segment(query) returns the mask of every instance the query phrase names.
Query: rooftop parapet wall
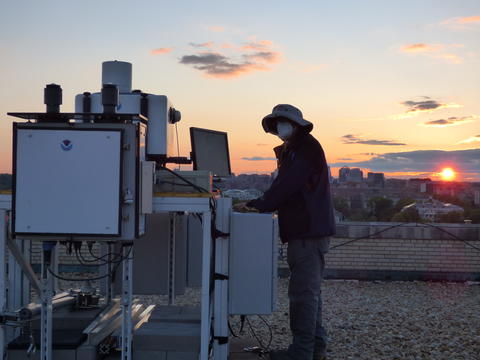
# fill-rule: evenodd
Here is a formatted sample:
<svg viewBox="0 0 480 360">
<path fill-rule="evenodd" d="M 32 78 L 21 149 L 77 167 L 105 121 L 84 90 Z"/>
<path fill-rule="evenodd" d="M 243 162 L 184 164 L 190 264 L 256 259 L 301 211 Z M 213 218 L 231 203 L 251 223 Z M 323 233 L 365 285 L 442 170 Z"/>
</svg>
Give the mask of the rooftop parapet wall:
<svg viewBox="0 0 480 360">
<path fill-rule="evenodd" d="M 425 280 L 448 281 L 480 281 L 480 251 L 475 249 L 464 242 L 480 249 L 480 225 L 446 224 L 437 224 L 433 227 L 427 224 L 342 222 L 337 225 L 337 235 L 331 239 L 331 249 L 326 256 L 326 264 L 325 277 L 332 279 L 389 280 Z M 351 241 L 363 237 L 367 237 L 359 240 Z"/>
<path fill-rule="evenodd" d="M 336 232 L 335 238 L 356 238 L 370 236 L 382 239 L 398 239 L 421 240 L 451 240 L 456 237 L 466 241 L 480 241 L 480 224 L 446 224 L 436 223 L 432 224 L 412 223 L 380 222 L 338 222 Z"/>
</svg>

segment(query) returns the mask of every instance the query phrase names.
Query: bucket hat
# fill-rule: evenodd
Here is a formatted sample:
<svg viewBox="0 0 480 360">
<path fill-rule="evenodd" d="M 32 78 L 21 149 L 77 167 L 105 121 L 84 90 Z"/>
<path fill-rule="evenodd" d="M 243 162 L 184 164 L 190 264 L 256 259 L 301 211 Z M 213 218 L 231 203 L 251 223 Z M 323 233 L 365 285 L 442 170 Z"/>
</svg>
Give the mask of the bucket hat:
<svg viewBox="0 0 480 360">
<path fill-rule="evenodd" d="M 313 124 L 303 118 L 302 112 L 297 108 L 291 105 L 287 104 L 278 104 L 272 109 L 272 113 L 266 116 L 262 120 L 262 126 L 265 131 L 269 133 L 277 134 L 276 123 L 279 119 L 287 119 L 301 127 L 305 129 L 306 132 L 310 132 L 313 128 Z"/>
</svg>

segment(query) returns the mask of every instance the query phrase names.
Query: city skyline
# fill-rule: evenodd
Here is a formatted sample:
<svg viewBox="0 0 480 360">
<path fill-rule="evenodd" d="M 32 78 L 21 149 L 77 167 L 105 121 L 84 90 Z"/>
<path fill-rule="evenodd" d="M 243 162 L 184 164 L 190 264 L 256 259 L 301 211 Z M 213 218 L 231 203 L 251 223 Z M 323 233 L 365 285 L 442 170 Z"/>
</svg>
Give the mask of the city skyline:
<svg viewBox="0 0 480 360">
<path fill-rule="evenodd" d="M 452 168 L 457 174 L 457 181 L 480 181 L 480 134 L 479 130 L 480 50 L 480 3 L 476 1 L 409 1 L 395 3 L 376 0 L 333 2 L 306 1 L 299 4 L 283 1 L 245 2 L 237 4 L 214 1 L 199 2 L 187 1 L 165 4 L 147 0 L 139 6 L 127 1 L 74 3 L 56 0 L 45 2 L 29 1 L 0 4 L 0 74 L 4 84 L 0 88 L 0 173 L 11 173 L 11 124 L 15 119 L 5 115 L 10 111 L 43 111 L 43 87 L 49 83 L 59 83 L 63 89 L 62 111 L 72 111 L 74 96 L 85 91 L 97 92 L 100 88 L 101 62 L 111 60 L 130 61 L 133 65 L 133 87 L 149 92 L 168 95 L 184 116 L 179 124 L 180 154 L 186 156 L 190 152 L 189 127 L 195 126 L 228 132 L 233 173 L 270 173 L 277 167 L 272 148 L 281 143 L 277 138 L 263 132 L 260 121 L 277 103 L 290 103 L 302 109 L 305 118 L 314 123 L 313 134 L 324 147 L 333 176 L 338 176 L 338 169 L 344 166 L 361 168 L 364 172 L 383 172 L 388 177 L 429 177 L 439 181 L 443 168 Z"/>
</svg>

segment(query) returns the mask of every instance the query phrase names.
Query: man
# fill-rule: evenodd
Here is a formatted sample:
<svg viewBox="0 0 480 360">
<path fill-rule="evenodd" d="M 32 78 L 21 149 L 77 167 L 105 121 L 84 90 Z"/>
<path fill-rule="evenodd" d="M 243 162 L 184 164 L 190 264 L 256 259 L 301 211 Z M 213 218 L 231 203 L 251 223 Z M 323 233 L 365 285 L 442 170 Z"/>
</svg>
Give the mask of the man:
<svg viewBox="0 0 480 360">
<path fill-rule="evenodd" d="M 314 125 L 303 118 L 302 112 L 292 105 L 280 104 L 273 108 L 272 113 L 263 118 L 262 125 L 264 130 L 279 137 L 285 142 L 274 149 L 278 162 L 278 175 L 263 196 L 246 204 L 246 206 L 254 208 L 261 212 L 269 212 L 278 211 L 281 242 L 288 242 L 287 261 L 291 272 L 288 291 L 290 304 L 290 326 L 293 337 L 292 343 L 286 351 L 271 352 L 271 357 L 275 360 L 291 359 L 296 360 L 318 360 L 325 359 L 327 338 L 322 322 L 321 281 L 325 264 L 324 256 L 329 246 L 329 237 L 335 233 L 335 224 L 329 184 L 329 174 L 323 150 L 319 143 L 310 133 Z"/>
</svg>

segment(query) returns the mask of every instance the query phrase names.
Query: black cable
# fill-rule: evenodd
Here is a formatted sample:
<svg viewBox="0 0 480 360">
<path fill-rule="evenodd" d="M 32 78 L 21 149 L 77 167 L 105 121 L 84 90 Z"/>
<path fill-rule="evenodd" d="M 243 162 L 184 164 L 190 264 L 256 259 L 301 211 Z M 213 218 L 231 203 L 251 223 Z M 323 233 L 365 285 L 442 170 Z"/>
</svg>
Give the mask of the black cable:
<svg viewBox="0 0 480 360">
<path fill-rule="evenodd" d="M 460 238 L 454 234 L 449 231 L 444 229 L 440 226 L 429 223 L 422 223 L 422 225 L 426 225 L 432 227 L 441 231 L 449 235 L 456 240 L 464 243 L 470 247 L 478 251 L 480 251 L 480 248 L 473 245 L 467 241 L 463 239 Z"/>
<path fill-rule="evenodd" d="M 56 278 L 61 280 L 68 281 L 77 281 L 75 282 L 90 281 L 99 280 L 112 276 L 113 278 L 113 274 L 116 273 L 121 262 L 118 262 L 112 272 L 112 274 L 108 273 L 104 275 L 96 277 L 82 279 L 76 278 L 69 278 L 56 274 L 48 267 L 47 269 L 50 274 Z M 126 257 L 124 257 L 124 260 L 128 260 L 132 258 L 129 258 L 133 245 L 129 245 L 129 250 Z"/>
<path fill-rule="evenodd" d="M 114 263 L 118 261 L 120 261 L 121 262 L 124 258 L 122 254 L 118 253 L 108 253 L 98 257 L 94 254 L 91 248 L 89 248 L 89 252 L 91 256 L 95 259 L 102 260 L 108 263 Z M 103 259 L 113 255 L 116 258 L 118 258 L 118 260 L 105 260 Z"/>
<path fill-rule="evenodd" d="M 176 140 L 177 144 L 177 155 L 180 159 L 180 150 L 179 141 L 178 130 L 178 126 L 177 128 L 178 123 L 175 123 Z M 178 168 L 180 171 L 181 165 L 181 164 L 178 164 Z"/>
<path fill-rule="evenodd" d="M 332 247 L 328 250 L 332 250 L 339 247 L 350 244 L 357 241 L 371 238 L 384 232 L 390 230 L 394 228 L 411 224 L 410 222 L 405 222 L 407 223 L 403 223 L 395 225 L 371 234 L 350 240 Z M 439 230 L 449 235 L 456 240 L 464 243 L 468 246 L 480 252 L 480 248 L 472 244 L 465 240 L 460 238 L 454 234 L 444 229 L 440 226 L 429 223 L 415 223 L 415 226 L 422 225 L 429 226 Z"/>
<path fill-rule="evenodd" d="M 75 255 L 77 260 L 82 266 L 91 267 L 96 267 L 106 265 L 104 264 L 89 264 L 85 263 L 82 261 L 83 259 L 82 255 L 79 252 L 77 248 L 75 251 Z"/>
<path fill-rule="evenodd" d="M 253 328 L 248 318 L 249 317 L 245 317 L 246 321 L 252 335 L 257 341 L 260 346 L 263 350 L 266 350 L 266 348 L 263 344 L 262 342 L 253 329 Z"/>
<path fill-rule="evenodd" d="M 105 263 L 106 264 L 111 263 L 115 263 L 123 261 L 124 259 L 123 255 L 118 253 L 108 253 L 98 257 L 94 254 L 91 247 L 87 245 L 90 254 L 94 259 L 104 261 Z M 117 258 L 119 259 L 117 260 L 104 260 L 104 258 L 107 258 L 112 255 Z"/>
<path fill-rule="evenodd" d="M 207 190 L 202 187 L 198 186 L 198 185 L 193 183 L 184 177 L 174 171 L 171 170 L 164 166 L 161 166 L 160 164 L 160 168 L 169 172 L 183 181 L 193 187 L 198 191 L 204 193 L 206 193 L 210 194 L 210 191 Z"/>
<path fill-rule="evenodd" d="M 230 332 L 233 337 L 238 337 L 236 338 L 240 337 L 234 332 L 232 327 L 230 321 L 228 321 L 228 327 Z"/>
<path fill-rule="evenodd" d="M 257 315 L 264 323 L 267 327 L 269 330 L 269 340 L 268 344 L 266 348 L 267 351 L 270 351 L 270 347 L 273 340 L 273 331 L 271 326 L 261 315 Z"/>
<path fill-rule="evenodd" d="M 163 184 L 168 184 L 172 185 L 179 186 L 191 187 L 191 185 L 182 183 L 177 183 L 172 181 L 160 180 L 160 183 Z"/>
<path fill-rule="evenodd" d="M 334 246 L 329 248 L 329 250 L 332 250 L 339 247 L 355 242 L 361 240 L 371 238 L 374 236 L 378 235 L 389 230 L 409 224 L 410 223 L 403 223 L 399 224 L 388 227 L 387 228 L 368 235 L 353 239 L 340 244 Z"/>
</svg>

